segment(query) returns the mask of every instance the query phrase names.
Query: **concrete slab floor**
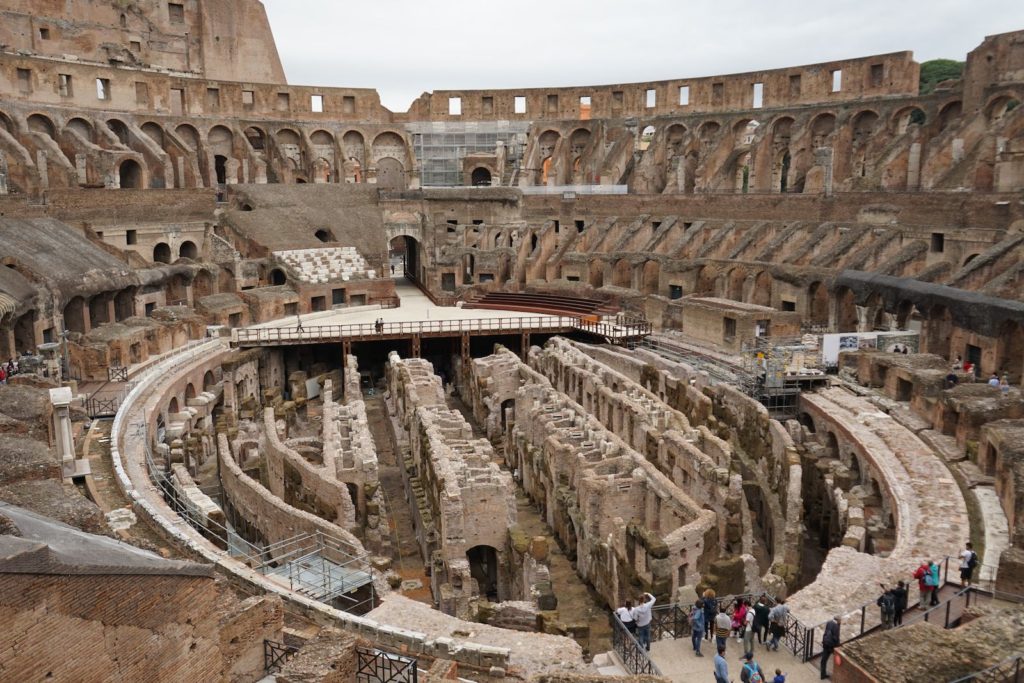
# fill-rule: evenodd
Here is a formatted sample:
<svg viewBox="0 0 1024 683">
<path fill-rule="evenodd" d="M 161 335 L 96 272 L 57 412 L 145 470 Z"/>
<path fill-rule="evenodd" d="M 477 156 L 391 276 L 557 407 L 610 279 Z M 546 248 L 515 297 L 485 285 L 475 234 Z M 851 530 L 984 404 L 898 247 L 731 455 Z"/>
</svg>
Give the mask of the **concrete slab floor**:
<svg viewBox="0 0 1024 683">
<path fill-rule="evenodd" d="M 651 657 L 663 675 L 674 682 L 713 681 L 715 647 L 713 641 L 702 640 L 702 657 L 698 657 L 693 653 L 690 638 L 676 640 L 665 639 L 652 643 Z M 761 645 L 755 642 L 754 650 L 755 660 L 760 666 L 767 681 L 772 681 L 777 667 L 786 674 L 786 683 L 807 683 L 820 680 L 817 661 L 806 663 L 801 662 L 787 650 L 781 649 L 777 652 L 769 652 Z M 730 637 L 725 655 L 731 681 L 739 681 L 742 668 L 742 643 Z"/>
</svg>

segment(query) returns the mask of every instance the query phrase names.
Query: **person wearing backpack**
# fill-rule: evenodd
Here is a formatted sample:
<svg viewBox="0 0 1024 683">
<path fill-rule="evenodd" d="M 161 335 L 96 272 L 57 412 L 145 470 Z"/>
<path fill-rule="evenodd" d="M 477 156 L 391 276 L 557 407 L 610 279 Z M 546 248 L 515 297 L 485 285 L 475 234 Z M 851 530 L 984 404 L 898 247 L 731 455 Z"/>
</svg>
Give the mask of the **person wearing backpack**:
<svg viewBox="0 0 1024 683">
<path fill-rule="evenodd" d="M 895 603 L 894 607 L 893 624 L 894 627 L 902 626 L 903 621 L 903 615 L 907 608 L 908 602 L 908 590 L 905 582 L 900 580 L 895 588 L 891 589 Z"/>
<path fill-rule="evenodd" d="M 941 586 L 940 581 L 940 571 L 939 564 L 934 561 L 930 561 L 928 574 L 926 576 L 926 581 L 931 590 L 929 605 L 934 606 L 939 605 L 939 594 Z"/>
<path fill-rule="evenodd" d="M 972 542 L 966 542 L 965 549 L 960 554 L 961 561 L 960 568 L 961 585 L 964 587 L 971 585 L 973 573 L 978 563 L 978 554 L 973 549 Z"/>
<path fill-rule="evenodd" d="M 759 665 L 753 659 L 753 653 L 747 652 L 743 658 L 745 662 L 740 674 L 740 679 L 741 683 L 765 683 L 764 675 Z"/>
<path fill-rule="evenodd" d="M 881 584 L 883 592 L 876 601 L 876 604 L 880 609 L 882 628 L 886 630 L 893 628 L 893 623 L 895 608 L 895 599 L 891 590 L 886 588 L 884 584 Z"/>
<path fill-rule="evenodd" d="M 932 588 L 928 585 L 928 577 L 930 574 L 930 568 L 927 560 L 923 560 L 920 566 L 914 572 L 912 576 L 918 581 L 919 593 L 919 608 L 922 610 L 926 609 Z"/>
</svg>

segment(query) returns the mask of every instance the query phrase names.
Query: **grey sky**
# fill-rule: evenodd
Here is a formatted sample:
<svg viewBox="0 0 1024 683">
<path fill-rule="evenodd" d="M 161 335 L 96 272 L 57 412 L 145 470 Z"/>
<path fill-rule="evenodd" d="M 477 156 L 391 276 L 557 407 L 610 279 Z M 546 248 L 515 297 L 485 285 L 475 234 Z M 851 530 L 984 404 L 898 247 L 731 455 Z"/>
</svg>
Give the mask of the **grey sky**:
<svg viewBox="0 0 1024 683">
<path fill-rule="evenodd" d="M 288 80 L 291 84 L 377 88 L 386 107 L 403 112 L 421 92 L 437 89 L 517 88 L 607 84 L 713 75 L 790 66 L 911 49 L 919 62 L 939 57 L 962 59 L 988 35 L 1024 28 L 1024 3 L 1020 0 L 801 0 L 738 0 L 695 3 L 682 0 L 519 0 L 499 3 L 464 0 L 371 0 L 363 3 L 334 0 L 264 0 Z"/>
</svg>

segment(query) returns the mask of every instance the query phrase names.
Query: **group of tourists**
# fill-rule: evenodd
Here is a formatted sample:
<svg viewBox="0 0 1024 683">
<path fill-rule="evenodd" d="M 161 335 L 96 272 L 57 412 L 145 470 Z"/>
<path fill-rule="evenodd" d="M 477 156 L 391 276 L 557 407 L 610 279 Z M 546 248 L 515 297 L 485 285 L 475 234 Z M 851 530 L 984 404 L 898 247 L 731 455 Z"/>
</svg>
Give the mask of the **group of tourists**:
<svg viewBox="0 0 1024 683">
<path fill-rule="evenodd" d="M 636 600 L 635 606 L 632 600 L 627 600 L 624 605 L 616 610 L 616 615 L 629 632 L 635 637 L 638 643 L 648 651 L 650 650 L 650 636 L 653 606 L 657 598 L 649 593 L 645 593 Z"/>
<path fill-rule="evenodd" d="M 946 379 L 947 388 L 953 388 L 959 383 L 959 372 L 967 373 L 973 380 L 977 368 L 969 361 L 964 361 L 958 354 Z M 1003 397 L 1009 397 L 1010 386 L 1008 374 L 1004 372 L 1001 376 L 996 372 L 992 372 L 987 382 L 989 386 L 1000 391 Z"/>
<path fill-rule="evenodd" d="M 18 363 L 12 358 L 6 364 L 0 363 L 0 384 L 6 384 L 8 379 L 19 372 Z"/>
</svg>

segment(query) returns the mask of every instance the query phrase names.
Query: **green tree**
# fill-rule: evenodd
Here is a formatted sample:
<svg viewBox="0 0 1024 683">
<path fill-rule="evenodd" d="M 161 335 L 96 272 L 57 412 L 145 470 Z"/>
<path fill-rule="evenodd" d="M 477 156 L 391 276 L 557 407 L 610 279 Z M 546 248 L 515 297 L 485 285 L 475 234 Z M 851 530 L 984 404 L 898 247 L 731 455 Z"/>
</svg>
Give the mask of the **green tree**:
<svg viewBox="0 0 1024 683">
<path fill-rule="evenodd" d="M 920 72 L 919 91 L 921 95 L 929 94 L 935 90 L 936 85 L 942 81 L 962 78 L 965 62 L 948 59 L 935 59 L 924 62 L 920 65 Z"/>
</svg>

